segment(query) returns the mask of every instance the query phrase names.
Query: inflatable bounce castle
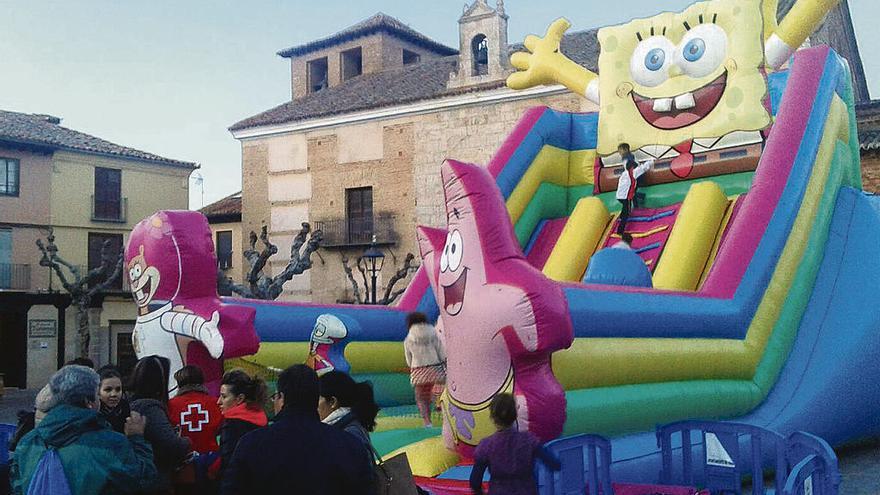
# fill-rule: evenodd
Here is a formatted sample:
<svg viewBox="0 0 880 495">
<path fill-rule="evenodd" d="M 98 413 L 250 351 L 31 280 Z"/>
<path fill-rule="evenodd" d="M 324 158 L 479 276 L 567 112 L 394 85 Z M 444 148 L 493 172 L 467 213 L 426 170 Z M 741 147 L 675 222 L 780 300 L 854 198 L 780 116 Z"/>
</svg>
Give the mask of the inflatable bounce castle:
<svg viewBox="0 0 880 495">
<path fill-rule="evenodd" d="M 467 476 L 460 467 L 480 440 L 494 431 L 486 408 L 496 393 L 509 392 L 517 398 L 520 427 L 546 440 L 581 433 L 598 433 L 614 438 L 614 471 L 649 482 L 658 474 L 654 425 L 689 418 L 734 420 L 787 433 L 803 429 L 836 444 L 880 432 L 875 404 L 880 404 L 880 313 L 873 299 L 880 290 L 880 200 L 861 191 L 859 157 L 850 76 L 846 62 L 826 46 L 798 49 L 836 1 L 798 0 L 778 25 L 776 0 L 713 0 L 696 3 L 679 13 L 666 13 L 599 30 L 598 76 L 566 58 L 558 48 L 568 22 L 553 22 L 544 38 L 530 36 L 511 62 L 519 70 L 507 80 L 512 89 L 560 83 L 598 104 L 597 113 L 570 114 L 544 107 L 528 110 L 486 167 L 448 160 L 440 166 L 447 217 L 446 229 L 419 228 L 418 237 L 423 264 L 397 307 L 332 306 L 225 299 L 185 277 L 214 284 L 214 255 L 198 213 L 160 212 L 161 230 L 149 219 L 137 227 L 127 250 L 132 287 L 139 287 L 136 258 L 162 270 L 157 298 L 193 312 L 159 316 L 172 326 L 139 329 L 196 340 L 185 353 L 164 334 L 162 352 L 178 353 L 178 360 L 249 354 L 247 361 L 278 368 L 307 361 L 350 371 L 358 380 L 372 380 L 384 413 L 373 441 L 382 454 L 406 450 L 416 476 L 453 481 Z M 422 311 L 435 321 L 448 353 L 448 384 L 442 399 L 442 433 L 395 416 L 413 403 L 402 346 L 407 312 Z M 602 254 L 621 239 L 615 234 L 620 206 L 614 194 L 624 164 L 616 146 L 627 141 L 638 161 L 655 160 L 640 189 L 645 195 L 626 223 L 633 250 L 620 254 Z M 179 232 L 200 242 L 168 242 Z M 217 354 L 216 334 L 227 344 Z M 160 352 L 140 344 L 138 353 Z M 254 329 L 260 341 L 258 353 L 251 334 Z"/>
</svg>

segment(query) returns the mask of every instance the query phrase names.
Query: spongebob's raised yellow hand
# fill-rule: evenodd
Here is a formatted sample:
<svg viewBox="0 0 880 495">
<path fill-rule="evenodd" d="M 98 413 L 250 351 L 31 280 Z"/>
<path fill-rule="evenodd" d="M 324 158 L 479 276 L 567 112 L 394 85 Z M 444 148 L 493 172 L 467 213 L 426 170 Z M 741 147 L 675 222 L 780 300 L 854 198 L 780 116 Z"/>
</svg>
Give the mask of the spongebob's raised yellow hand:
<svg viewBox="0 0 880 495">
<path fill-rule="evenodd" d="M 507 80 L 507 86 L 513 89 L 519 90 L 541 85 L 558 83 L 564 85 L 577 94 L 584 95 L 598 103 L 598 91 L 592 82 L 596 80 L 597 75 L 579 65 L 566 57 L 560 50 L 560 43 L 563 35 L 571 26 L 570 22 L 563 18 L 559 18 L 551 24 L 543 38 L 532 35 L 526 37 L 524 44 L 528 52 L 516 52 L 511 57 L 511 63 L 518 71 L 510 75 Z M 590 86 L 595 87 L 587 91 Z"/>
</svg>

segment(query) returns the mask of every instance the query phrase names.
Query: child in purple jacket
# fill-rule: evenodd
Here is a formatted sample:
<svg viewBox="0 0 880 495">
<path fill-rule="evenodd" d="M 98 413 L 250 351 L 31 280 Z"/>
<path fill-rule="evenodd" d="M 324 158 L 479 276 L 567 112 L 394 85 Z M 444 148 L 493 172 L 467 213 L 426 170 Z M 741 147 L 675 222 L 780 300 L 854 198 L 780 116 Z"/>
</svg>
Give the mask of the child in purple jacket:
<svg viewBox="0 0 880 495">
<path fill-rule="evenodd" d="M 470 485 L 475 495 L 482 495 L 482 480 L 484 472 L 488 468 L 491 475 L 488 495 L 534 495 L 538 494 L 533 472 L 536 457 L 552 470 L 559 470 L 561 465 L 558 459 L 544 447 L 535 436 L 527 432 L 519 432 L 516 427 L 517 415 L 515 399 L 511 394 L 498 394 L 490 404 L 490 415 L 497 428 L 498 432 L 482 440 L 476 448 L 474 458 L 475 463 L 470 478 Z"/>
</svg>

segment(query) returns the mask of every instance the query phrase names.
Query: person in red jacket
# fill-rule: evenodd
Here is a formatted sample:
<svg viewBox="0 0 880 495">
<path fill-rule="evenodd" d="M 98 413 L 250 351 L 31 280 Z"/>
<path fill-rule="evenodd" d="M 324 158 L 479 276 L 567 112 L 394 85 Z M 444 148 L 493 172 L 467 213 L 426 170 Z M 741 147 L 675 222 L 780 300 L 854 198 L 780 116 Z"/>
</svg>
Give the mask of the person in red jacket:
<svg viewBox="0 0 880 495">
<path fill-rule="evenodd" d="M 208 468 L 219 456 L 217 438 L 222 420 L 222 414 L 216 403 L 216 398 L 210 395 L 204 385 L 204 374 L 198 366 L 186 365 L 173 374 L 177 384 L 177 395 L 168 401 L 168 409 L 170 420 L 176 427 L 182 437 L 189 438 L 192 443 L 192 450 L 199 455 L 190 458 L 186 465 L 177 472 L 175 487 L 177 495 L 196 495 L 216 493 L 215 483 L 208 478 Z"/>
<path fill-rule="evenodd" d="M 223 418 L 215 397 L 210 396 L 204 385 L 204 378 L 202 370 L 198 367 L 193 365 L 188 365 L 183 367 L 174 374 L 178 387 L 177 395 L 169 400 L 168 407 L 170 419 L 179 429 L 181 436 L 189 438 L 192 442 L 194 451 L 202 455 L 218 451 L 217 435 Z"/>
</svg>

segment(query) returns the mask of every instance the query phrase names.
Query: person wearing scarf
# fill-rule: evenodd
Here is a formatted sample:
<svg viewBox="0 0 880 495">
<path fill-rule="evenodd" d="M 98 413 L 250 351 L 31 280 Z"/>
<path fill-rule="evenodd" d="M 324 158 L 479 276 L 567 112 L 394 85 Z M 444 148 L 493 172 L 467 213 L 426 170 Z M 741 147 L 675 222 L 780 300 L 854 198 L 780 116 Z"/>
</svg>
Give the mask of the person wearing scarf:
<svg viewBox="0 0 880 495">
<path fill-rule="evenodd" d="M 99 416 L 110 424 L 113 430 L 124 434 L 125 423 L 131 412 L 129 403 L 123 396 L 123 388 L 121 374 L 115 366 L 107 365 L 98 370 L 100 381 L 99 393 L 100 405 Z"/>
</svg>

